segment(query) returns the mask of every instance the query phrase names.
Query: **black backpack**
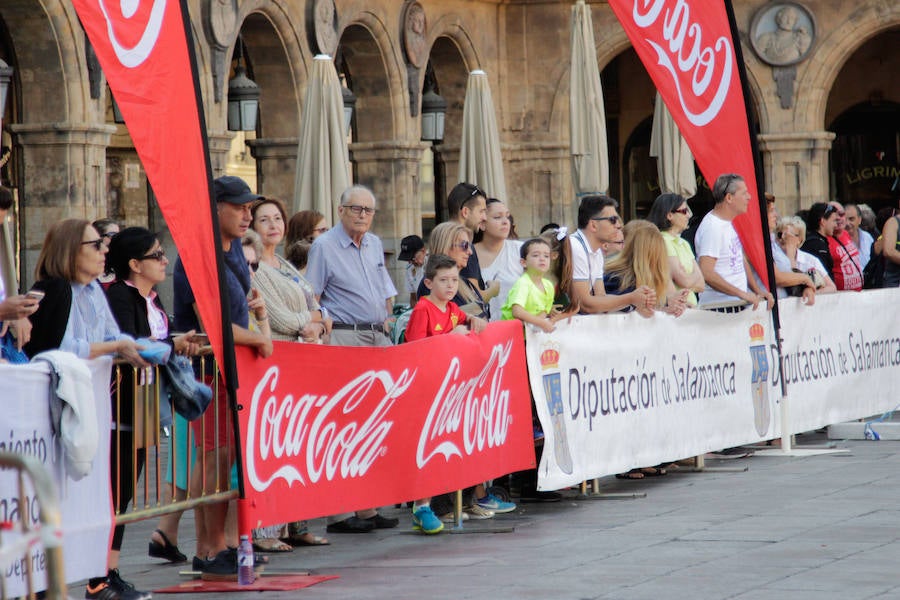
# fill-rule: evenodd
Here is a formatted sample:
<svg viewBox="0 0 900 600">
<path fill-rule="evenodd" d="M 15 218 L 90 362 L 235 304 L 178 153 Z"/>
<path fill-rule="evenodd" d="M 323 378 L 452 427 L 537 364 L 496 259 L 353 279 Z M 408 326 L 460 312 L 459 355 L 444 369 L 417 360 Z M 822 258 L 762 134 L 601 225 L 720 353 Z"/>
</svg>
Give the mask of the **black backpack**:
<svg viewBox="0 0 900 600">
<path fill-rule="evenodd" d="M 876 254 L 874 250 L 874 241 L 873 246 L 870 256 L 870 260 L 863 269 L 863 289 L 879 289 L 883 287 L 885 264 L 885 259 L 883 254 Z"/>
</svg>

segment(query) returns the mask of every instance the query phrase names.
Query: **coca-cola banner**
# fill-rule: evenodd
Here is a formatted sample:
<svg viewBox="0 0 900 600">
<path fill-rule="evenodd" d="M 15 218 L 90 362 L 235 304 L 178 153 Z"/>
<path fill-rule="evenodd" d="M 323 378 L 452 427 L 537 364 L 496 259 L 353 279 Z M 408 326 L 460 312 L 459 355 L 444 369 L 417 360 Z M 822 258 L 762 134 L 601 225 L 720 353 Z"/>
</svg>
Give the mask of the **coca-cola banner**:
<svg viewBox="0 0 900 600">
<path fill-rule="evenodd" d="M 259 359 L 246 349 L 238 348 L 240 422 L 243 439 L 246 501 L 242 505 L 244 525 L 258 526 L 408 501 L 452 491 L 535 465 L 530 401 L 521 323 L 516 321 L 491 324 L 483 333 L 464 335 L 448 334 L 389 348 L 341 347 L 275 342 L 275 353 L 270 359 Z"/>
<path fill-rule="evenodd" d="M 713 450 L 775 437 L 777 429 L 776 396 L 768 386 L 774 365 L 768 352 L 772 339 L 769 313 L 761 310 L 730 315 L 691 309 L 677 319 L 661 313 L 648 320 L 635 313 L 577 317 L 568 323 L 560 323 L 553 334 L 529 330 L 526 337 L 529 371 L 538 414 L 546 435 L 539 473 L 539 489 L 556 489 L 594 478 L 701 454 Z"/>
<path fill-rule="evenodd" d="M 721 0 L 609 0 L 609 4 L 618 18 L 692 152 L 703 175 L 711 186 L 718 176 L 725 173 L 737 173 L 744 177 L 751 194 L 756 195 L 757 187 L 750 133 L 734 45 L 741 43 L 732 39 L 725 2 Z M 751 202 L 747 213 L 738 217 L 734 222 L 749 260 L 763 281 L 768 281 L 759 202 Z"/>
<path fill-rule="evenodd" d="M 851 294 L 820 295 L 813 306 L 802 305 L 799 298 L 781 299 L 784 370 L 788 396 L 782 404 L 779 359 L 768 312 L 747 310 L 731 315 L 692 309 L 679 318 L 658 314 L 649 320 L 634 314 L 574 317 L 549 335 L 529 328 L 526 335 L 530 378 L 538 413 L 546 436 L 539 474 L 540 489 L 556 489 L 594 478 L 804 431 L 885 412 L 896 407 L 895 388 L 900 369 L 900 313 L 882 310 L 897 303 L 900 292 L 893 289 Z"/>
<path fill-rule="evenodd" d="M 113 95 L 124 118 L 131 139 L 182 260 L 196 298 L 201 319 L 220 364 L 223 358 L 220 302 L 210 199 L 210 172 L 206 150 L 205 125 L 195 81 L 191 34 L 186 26 L 188 15 L 184 0 L 132 0 L 128 2 L 104 0 L 73 0 L 73 5 L 93 47 Z"/>
</svg>

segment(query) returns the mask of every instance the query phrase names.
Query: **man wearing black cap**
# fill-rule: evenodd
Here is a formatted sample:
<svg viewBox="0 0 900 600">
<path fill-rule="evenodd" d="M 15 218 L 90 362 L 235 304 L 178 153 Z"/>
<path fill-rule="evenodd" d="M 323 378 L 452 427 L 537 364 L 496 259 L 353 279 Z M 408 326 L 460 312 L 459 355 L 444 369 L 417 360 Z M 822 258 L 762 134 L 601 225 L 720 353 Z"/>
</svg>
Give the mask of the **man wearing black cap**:
<svg viewBox="0 0 900 600">
<path fill-rule="evenodd" d="M 246 182 L 235 176 L 224 176 L 214 180 L 214 191 L 225 266 L 224 272 L 227 294 L 222 299 L 222 310 L 229 310 L 234 344 L 252 347 L 262 357 L 269 357 L 273 351 L 272 340 L 266 333 L 268 325 L 264 304 L 256 294 L 248 301 L 248 294 L 251 290 L 249 270 L 239 241 L 249 227 L 251 221 L 250 204 L 261 197 L 251 192 Z M 213 493 L 212 487 L 229 480 L 231 465 L 234 459 L 233 425 L 231 411 L 227 409 L 227 400 L 222 377 L 218 377 L 219 387 L 216 398 L 201 418 L 192 422 L 195 439 L 202 441 L 206 459 L 205 480 L 208 487 L 203 493 Z M 237 569 L 236 551 L 228 546 L 225 539 L 225 526 L 227 503 L 215 503 L 195 508 L 200 524 L 194 570 L 201 570 L 203 579 L 236 579 Z M 174 269 L 174 304 L 176 328 L 180 331 L 201 330 L 193 293 L 179 256 Z M 204 481 L 203 469 L 193 469 L 191 485 L 193 493 L 199 493 Z M 249 312 L 253 307 L 261 332 L 249 331 Z"/>
<path fill-rule="evenodd" d="M 403 238 L 400 245 L 400 253 L 397 260 L 407 262 L 405 281 L 406 287 L 406 291 L 410 294 L 409 307 L 414 307 L 417 299 L 417 290 L 419 285 L 422 280 L 424 272 L 424 266 L 426 254 L 424 241 L 417 235 L 410 235 Z"/>
</svg>

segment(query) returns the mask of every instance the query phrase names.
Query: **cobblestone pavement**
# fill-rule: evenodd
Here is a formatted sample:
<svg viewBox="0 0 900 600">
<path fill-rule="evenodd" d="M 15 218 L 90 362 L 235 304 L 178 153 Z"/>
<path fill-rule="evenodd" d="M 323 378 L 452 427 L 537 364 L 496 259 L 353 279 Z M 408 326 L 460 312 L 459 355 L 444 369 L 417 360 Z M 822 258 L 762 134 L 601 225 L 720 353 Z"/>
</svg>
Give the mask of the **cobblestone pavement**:
<svg viewBox="0 0 900 600">
<path fill-rule="evenodd" d="M 389 507 L 382 512 L 402 518 L 400 528 L 360 535 L 330 534 L 331 546 L 296 549 L 292 554 L 273 554 L 267 572 L 311 571 L 316 574 L 337 574 L 339 578 L 293 592 L 232 592 L 229 598 L 380 599 L 445 599 L 522 598 L 645 600 L 772 600 L 900 598 L 900 548 L 898 522 L 900 443 L 888 441 L 844 441 L 836 444 L 850 452 L 812 456 L 756 455 L 745 459 L 707 460 L 707 467 L 748 468 L 737 472 L 691 472 L 685 467 L 666 476 L 633 481 L 603 478 L 601 492 L 647 494 L 633 499 L 581 499 L 575 490 L 566 490 L 564 501 L 552 504 L 521 504 L 516 512 L 465 526 L 468 535 L 444 534 L 426 537 L 411 530 L 409 509 Z M 179 582 L 179 568 L 147 558 L 147 541 L 154 522 L 142 522 L 127 527 L 120 572 L 139 589 L 153 590 Z M 190 513 L 182 521 L 180 547 L 190 557 L 194 551 L 193 528 Z M 825 443 L 824 436 L 800 436 L 799 444 Z M 512 527 L 511 533 L 479 532 L 488 527 Z M 324 535 L 324 520 L 312 521 L 312 532 Z M 83 586 L 72 586 L 71 597 L 83 598 Z M 190 596 L 156 594 L 157 598 L 174 600 Z"/>
</svg>

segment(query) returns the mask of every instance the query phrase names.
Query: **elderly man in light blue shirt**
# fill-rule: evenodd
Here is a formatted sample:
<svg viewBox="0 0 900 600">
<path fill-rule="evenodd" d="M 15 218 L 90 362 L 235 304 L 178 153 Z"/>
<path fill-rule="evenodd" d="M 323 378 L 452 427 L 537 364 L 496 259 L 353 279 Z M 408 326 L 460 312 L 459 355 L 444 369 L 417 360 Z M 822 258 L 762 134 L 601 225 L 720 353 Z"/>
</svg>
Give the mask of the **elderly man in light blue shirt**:
<svg viewBox="0 0 900 600">
<path fill-rule="evenodd" d="M 331 316 L 334 322 L 331 337 L 331 345 L 354 346 L 390 346 L 391 342 L 387 333 L 393 322 L 392 311 L 393 297 L 398 294 L 385 265 L 383 246 L 379 238 L 369 232 L 376 209 L 376 199 L 367 187 L 356 185 L 345 190 L 341 196 L 339 208 L 340 224 L 316 238 L 310 250 L 306 277 L 319 297 L 323 316 Z M 374 508 L 350 514 L 335 515 L 328 518 L 327 532 L 332 533 L 364 533 L 377 528 L 392 528 L 398 525 L 399 519 L 383 517 Z"/>
<path fill-rule="evenodd" d="M 306 276 L 320 298 L 320 305 L 334 321 L 331 339 L 333 345 L 360 346 L 390 346 L 390 339 L 386 333 L 391 323 L 393 298 L 397 293 L 385 263 L 383 247 L 380 239 L 369 231 L 374 217 L 376 202 L 373 193 L 365 186 L 352 186 L 342 194 L 339 208 L 340 224 L 317 238 L 310 250 Z"/>
</svg>

